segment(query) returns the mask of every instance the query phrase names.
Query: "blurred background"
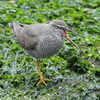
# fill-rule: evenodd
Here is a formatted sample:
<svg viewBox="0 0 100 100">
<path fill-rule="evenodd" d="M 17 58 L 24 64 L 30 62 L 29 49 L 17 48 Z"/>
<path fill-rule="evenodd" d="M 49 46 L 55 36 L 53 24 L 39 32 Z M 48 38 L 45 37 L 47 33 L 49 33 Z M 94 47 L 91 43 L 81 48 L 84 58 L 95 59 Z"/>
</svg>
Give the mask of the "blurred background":
<svg viewBox="0 0 100 100">
<path fill-rule="evenodd" d="M 100 0 L 0 0 L 0 100 L 5 100 L 3 99 L 10 100 L 100 100 Z M 19 45 L 15 37 L 14 37 L 8 24 L 12 21 L 19 23 L 29 24 L 48 23 L 53 20 L 58 20 L 56 19 L 65 21 L 68 27 L 78 33 L 84 36 L 85 38 L 80 37 L 68 32 L 68 33 L 71 38 L 80 48 L 79 50 L 72 44 L 67 40 L 65 40 L 65 44 L 58 54 L 46 59 L 40 59 L 41 72 L 44 78 L 51 78 L 54 80 L 47 82 L 48 86 L 46 88 L 43 83 L 36 87 L 36 85 L 39 80 L 39 74 L 36 63 L 36 59 L 28 55 Z"/>
</svg>

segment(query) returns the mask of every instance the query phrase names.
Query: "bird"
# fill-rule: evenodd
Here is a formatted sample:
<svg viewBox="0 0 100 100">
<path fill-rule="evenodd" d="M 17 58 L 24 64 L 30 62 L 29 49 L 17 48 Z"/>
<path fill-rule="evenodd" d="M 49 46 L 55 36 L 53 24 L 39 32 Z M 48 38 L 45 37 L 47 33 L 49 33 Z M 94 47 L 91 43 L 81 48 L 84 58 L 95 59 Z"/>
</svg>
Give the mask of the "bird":
<svg viewBox="0 0 100 100">
<path fill-rule="evenodd" d="M 64 38 L 65 38 L 75 45 L 79 50 L 79 47 L 72 41 L 67 32 L 67 31 L 75 34 L 80 36 L 84 38 L 85 37 L 81 35 L 76 32 L 75 32 L 67 27 L 67 24 L 62 20 L 52 20 L 54 21 L 50 21 L 47 25 L 46 23 L 32 24 L 29 25 L 25 24 L 18 23 L 14 22 L 10 22 L 9 27 L 10 27 L 13 34 L 17 39 L 18 42 L 21 47 L 24 48 L 25 51 L 31 56 L 37 59 L 36 61 L 40 77 L 40 79 L 38 83 L 36 84 L 39 85 L 42 81 L 46 87 L 47 85 L 48 84 L 44 81 L 50 81 L 53 79 L 44 79 L 41 73 L 40 68 L 39 59 L 47 58 L 52 56 L 56 54 L 57 54 L 64 44 Z"/>
</svg>

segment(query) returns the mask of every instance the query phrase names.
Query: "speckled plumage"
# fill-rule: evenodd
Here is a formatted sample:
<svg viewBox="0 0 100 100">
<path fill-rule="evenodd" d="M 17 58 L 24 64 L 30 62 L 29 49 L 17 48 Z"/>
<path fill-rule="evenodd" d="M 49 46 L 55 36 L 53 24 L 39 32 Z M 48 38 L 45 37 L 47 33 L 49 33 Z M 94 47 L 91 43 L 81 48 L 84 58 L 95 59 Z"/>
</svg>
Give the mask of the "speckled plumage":
<svg viewBox="0 0 100 100">
<path fill-rule="evenodd" d="M 78 46 L 71 40 L 66 31 L 72 32 L 73 33 L 79 35 L 79 34 L 67 28 L 67 26 L 64 21 L 60 20 L 55 20 L 53 21 L 52 21 L 48 24 L 34 24 L 30 25 L 20 24 L 14 22 L 10 23 L 10 27 L 14 35 L 17 39 L 20 46 L 25 49 L 25 50 L 29 55 L 34 57 L 38 59 L 42 58 L 46 58 L 51 56 L 55 54 L 60 50 L 64 43 L 64 37 L 74 44 L 78 49 Z M 36 84 L 39 85 L 42 81 L 47 87 L 47 83 L 46 85 L 45 81 L 49 81 L 53 79 L 44 79 L 42 75 L 40 69 L 39 62 L 38 60 L 36 61 L 40 76 L 40 81 Z M 82 38 L 83 36 L 80 35 Z"/>
<path fill-rule="evenodd" d="M 22 48 L 24 48 L 27 53 L 32 56 L 38 59 L 43 58 L 49 57 L 54 55 L 55 54 L 60 50 L 64 43 L 64 36 L 62 34 L 63 30 L 55 26 L 57 25 L 61 25 L 67 27 L 65 23 L 66 22 L 64 22 L 60 20 L 57 21 L 59 22 L 53 21 L 48 24 L 36 24 L 28 25 L 20 24 L 13 22 L 12 22 L 10 26 L 12 30 L 13 34 L 14 34 L 18 41 L 18 42 Z"/>
</svg>

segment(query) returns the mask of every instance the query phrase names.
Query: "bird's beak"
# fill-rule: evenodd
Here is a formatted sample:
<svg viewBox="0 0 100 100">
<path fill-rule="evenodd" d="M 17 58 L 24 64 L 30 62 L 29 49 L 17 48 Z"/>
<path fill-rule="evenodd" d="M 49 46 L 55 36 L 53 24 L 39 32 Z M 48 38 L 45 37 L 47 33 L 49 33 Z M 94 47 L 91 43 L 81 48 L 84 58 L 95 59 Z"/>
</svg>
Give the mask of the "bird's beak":
<svg viewBox="0 0 100 100">
<path fill-rule="evenodd" d="M 85 37 L 71 30 L 67 28 L 66 31 L 73 33 L 82 37 L 85 38 Z"/>
<path fill-rule="evenodd" d="M 62 33 L 65 37 L 67 39 L 71 42 L 79 49 L 79 47 L 72 41 L 67 33 L 67 31 L 63 32 L 65 33 Z"/>
<path fill-rule="evenodd" d="M 71 32 L 84 38 L 85 38 L 85 37 L 71 30 L 67 28 L 68 29 L 65 29 L 64 33 L 62 33 L 65 37 L 67 39 L 71 42 L 79 49 L 79 47 L 72 41 L 67 33 L 68 32 L 66 31 Z"/>
</svg>

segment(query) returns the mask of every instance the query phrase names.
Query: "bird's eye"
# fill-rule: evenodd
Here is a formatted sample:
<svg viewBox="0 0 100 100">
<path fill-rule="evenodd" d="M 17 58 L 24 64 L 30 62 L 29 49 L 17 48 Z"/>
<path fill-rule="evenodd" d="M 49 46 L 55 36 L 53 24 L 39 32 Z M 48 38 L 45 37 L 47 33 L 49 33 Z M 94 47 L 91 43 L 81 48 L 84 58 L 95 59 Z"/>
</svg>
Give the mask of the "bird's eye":
<svg viewBox="0 0 100 100">
<path fill-rule="evenodd" d="M 57 25 L 56 28 L 60 28 L 61 27 Z"/>
<path fill-rule="evenodd" d="M 56 25 L 56 29 L 57 28 L 64 30 L 66 28 L 63 26 Z"/>
</svg>

